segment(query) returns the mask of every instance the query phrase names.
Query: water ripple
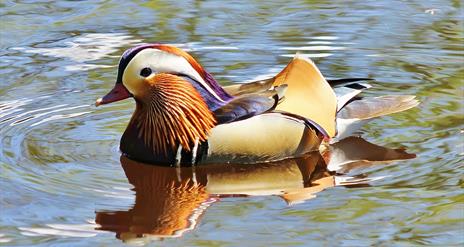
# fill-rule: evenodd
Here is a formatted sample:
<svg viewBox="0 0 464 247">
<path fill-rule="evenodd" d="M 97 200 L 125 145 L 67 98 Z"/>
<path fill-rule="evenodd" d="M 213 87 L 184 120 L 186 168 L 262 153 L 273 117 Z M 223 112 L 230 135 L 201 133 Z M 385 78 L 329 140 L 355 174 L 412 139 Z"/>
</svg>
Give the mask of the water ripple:
<svg viewBox="0 0 464 247">
<path fill-rule="evenodd" d="M 68 237 L 77 237 L 84 238 L 93 237 L 97 235 L 98 231 L 94 230 L 98 225 L 94 224 L 66 225 L 67 224 L 46 224 L 46 227 L 18 227 L 22 235 L 27 236 L 42 236 L 46 235 Z"/>
<path fill-rule="evenodd" d="M 141 42 L 141 40 L 135 39 L 128 35 L 121 33 L 89 33 L 79 36 L 49 44 L 50 47 L 41 48 L 31 47 L 14 47 L 10 49 L 20 51 L 27 53 L 39 54 L 52 57 L 65 58 L 77 63 L 71 64 L 64 67 L 67 71 L 83 71 L 91 69 L 112 67 L 113 66 L 98 64 L 89 64 L 88 62 L 97 60 L 108 56 L 116 51 L 122 46 Z"/>
</svg>

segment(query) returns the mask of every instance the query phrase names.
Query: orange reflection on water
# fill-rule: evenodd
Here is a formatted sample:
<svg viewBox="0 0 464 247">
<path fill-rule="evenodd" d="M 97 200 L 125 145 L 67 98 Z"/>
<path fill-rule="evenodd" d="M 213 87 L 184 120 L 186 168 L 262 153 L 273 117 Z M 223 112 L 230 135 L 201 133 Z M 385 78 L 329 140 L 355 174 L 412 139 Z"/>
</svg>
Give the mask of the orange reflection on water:
<svg viewBox="0 0 464 247">
<path fill-rule="evenodd" d="M 315 152 L 299 158 L 252 165 L 240 165 L 222 164 L 180 168 L 166 167 L 140 163 L 121 156 L 121 164 L 130 183 L 134 186 L 135 196 L 135 202 L 132 208 L 126 211 L 101 211 L 96 213 L 96 223 L 100 225 L 99 230 L 111 231 L 116 233 L 116 237 L 124 241 L 134 241 L 156 239 L 171 237 L 178 237 L 187 231 L 194 229 L 209 206 L 224 197 L 257 196 L 266 196 L 273 195 L 281 197 L 290 205 L 314 198 L 317 193 L 325 189 L 339 185 L 348 186 L 363 186 L 376 179 L 360 176 L 345 176 L 339 171 L 348 172 L 352 169 L 390 161 L 414 158 L 414 154 L 407 153 L 402 149 L 390 149 L 373 144 L 357 137 L 351 137 L 330 146 L 321 153 Z"/>
</svg>

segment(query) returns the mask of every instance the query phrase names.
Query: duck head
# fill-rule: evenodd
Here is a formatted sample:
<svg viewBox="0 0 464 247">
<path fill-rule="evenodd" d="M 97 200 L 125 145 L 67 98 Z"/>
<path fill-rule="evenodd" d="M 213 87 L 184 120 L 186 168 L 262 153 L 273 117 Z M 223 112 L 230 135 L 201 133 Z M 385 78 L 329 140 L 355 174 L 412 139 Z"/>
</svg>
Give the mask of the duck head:
<svg viewBox="0 0 464 247">
<path fill-rule="evenodd" d="M 162 157 L 169 157 L 181 145 L 183 150 L 189 151 L 196 143 L 206 140 L 209 130 L 215 126 L 216 122 L 213 111 L 226 103 L 231 98 L 219 85 L 209 73 L 205 71 L 202 67 L 192 56 L 180 49 L 172 46 L 157 44 L 150 44 L 134 47 L 124 52 L 119 63 L 117 79 L 114 88 L 106 95 L 95 102 L 97 106 L 133 97 L 136 102 L 136 109 L 121 140 L 121 150 L 130 156 L 141 157 L 151 156 Z"/>
</svg>

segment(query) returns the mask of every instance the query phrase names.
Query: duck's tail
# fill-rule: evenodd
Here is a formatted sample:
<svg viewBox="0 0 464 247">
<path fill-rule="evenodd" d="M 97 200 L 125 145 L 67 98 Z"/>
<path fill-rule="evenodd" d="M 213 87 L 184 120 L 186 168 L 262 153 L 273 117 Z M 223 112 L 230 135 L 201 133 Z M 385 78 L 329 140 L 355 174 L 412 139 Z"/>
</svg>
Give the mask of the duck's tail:
<svg viewBox="0 0 464 247">
<path fill-rule="evenodd" d="M 336 140 L 340 140 L 353 134 L 366 123 L 374 118 L 406 110 L 417 106 L 419 103 L 414 96 L 408 95 L 394 95 L 364 98 L 358 95 L 363 91 L 371 87 L 367 82 L 373 79 L 365 78 L 349 78 L 330 80 L 326 80 L 315 64 L 310 60 L 296 56 L 283 71 L 278 74 L 274 80 L 273 85 L 288 84 L 288 88 L 285 94 L 285 99 L 276 109 L 298 114 L 311 120 L 324 129 L 328 135 Z M 335 132 L 332 132 L 333 115 L 336 111 L 336 121 Z"/>
<path fill-rule="evenodd" d="M 365 124 L 374 118 L 399 112 L 407 110 L 418 105 L 419 101 L 413 95 L 388 95 L 390 96 L 371 97 L 363 98 L 351 101 L 342 107 L 337 114 L 337 134 L 335 140 L 341 140 L 352 135 L 357 131 Z"/>
</svg>

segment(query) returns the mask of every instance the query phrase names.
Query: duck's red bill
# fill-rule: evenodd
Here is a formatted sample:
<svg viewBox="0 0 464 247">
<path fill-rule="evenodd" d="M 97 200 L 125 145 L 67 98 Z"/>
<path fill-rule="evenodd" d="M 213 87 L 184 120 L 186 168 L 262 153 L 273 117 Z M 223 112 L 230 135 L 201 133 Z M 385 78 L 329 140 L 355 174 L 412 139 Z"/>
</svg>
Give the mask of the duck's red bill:
<svg viewBox="0 0 464 247">
<path fill-rule="evenodd" d="M 98 99 L 95 104 L 97 106 L 104 104 L 108 104 L 109 103 L 119 101 L 128 98 L 132 96 L 128 90 L 124 87 L 122 83 L 116 83 L 114 88 L 107 94 L 102 98 Z"/>
</svg>

